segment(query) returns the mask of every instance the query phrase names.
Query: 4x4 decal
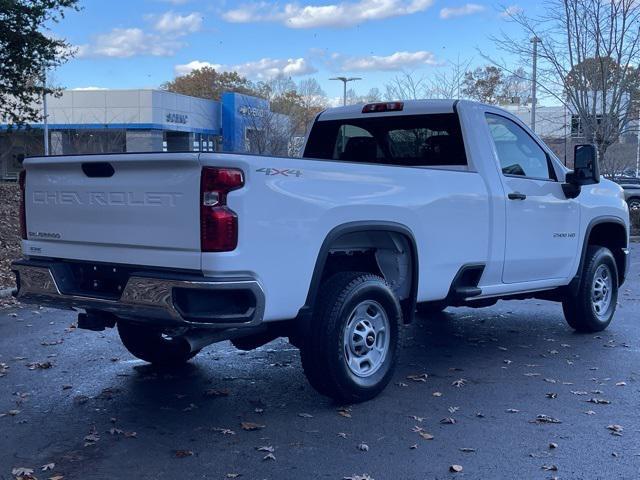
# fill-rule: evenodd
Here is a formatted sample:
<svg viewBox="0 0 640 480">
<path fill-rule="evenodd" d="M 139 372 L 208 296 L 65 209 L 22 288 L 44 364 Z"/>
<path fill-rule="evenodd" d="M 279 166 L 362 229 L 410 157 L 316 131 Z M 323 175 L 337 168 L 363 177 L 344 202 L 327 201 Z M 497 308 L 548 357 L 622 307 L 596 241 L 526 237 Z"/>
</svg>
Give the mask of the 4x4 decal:
<svg viewBox="0 0 640 480">
<path fill-rule="evenodd" d="M 302 177 L 302 171 L 300 170 L 287 169 L 265 168 L 259 168 L 255 172 L 263 173 L 268 176 L 274 176 L 276 175 Z"/>
</svg>

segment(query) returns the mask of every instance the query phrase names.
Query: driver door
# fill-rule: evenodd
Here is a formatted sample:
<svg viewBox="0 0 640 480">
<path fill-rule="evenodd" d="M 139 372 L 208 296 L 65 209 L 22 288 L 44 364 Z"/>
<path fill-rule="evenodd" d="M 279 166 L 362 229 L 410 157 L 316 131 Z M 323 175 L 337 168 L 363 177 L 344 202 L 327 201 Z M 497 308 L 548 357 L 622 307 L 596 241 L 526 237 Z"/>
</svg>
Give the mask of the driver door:
<svg viewBox="0 0 640 480">
<path fill-rule="evenodd" d="M 566 278 L 570 276 L 578 247 L 579 216 L 580 212 L 576 201 L 565 197 L 548 154 L 526 130 L 508 117 L 486 112 L 486 119 L 502 172 L 502 181 L 505 191 L 506 213 L 505 251 L 504 256 L 503 283 L 515 283 Z"/>
</svg>

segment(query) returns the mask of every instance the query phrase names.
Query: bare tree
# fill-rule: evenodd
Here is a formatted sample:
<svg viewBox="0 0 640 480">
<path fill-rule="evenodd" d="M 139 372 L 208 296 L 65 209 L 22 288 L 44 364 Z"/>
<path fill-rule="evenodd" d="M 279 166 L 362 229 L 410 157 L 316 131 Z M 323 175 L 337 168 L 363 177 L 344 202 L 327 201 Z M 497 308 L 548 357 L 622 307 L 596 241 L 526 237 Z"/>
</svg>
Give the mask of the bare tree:
<svg viewBox="0 0 640 480">
<path fill-rule="evenodd" d="M 522 12 L 513 12 L 510 19 L 522 28 L 525 38 L 515 38 L 506 34 L 494 39 L 501 50 L 520 57 L 520 64 L 527 64 L 532 55 L 532 46 L 530 39 L 537 38 L 539 59 L 538 89 L 562 103 L 574 114 L 582 135 L 596 145 L 602 162 L 604 173 L 615 174 L 615 166 L 609 164 L 606 152 L 630 128 L 632 93 L 629 88 L 637 74 L 634 67 L 640 59 L 640 3 L 636 0 L 548 0 L 545 16 L 531 17 Z"/>
<path fill-rule="evenodd" d="M 389 83 L 385 84 L 385 92 L 384 96 L 386 101 L 399 100 L 403 100 L 422 99 L 428 97 L 429 90 L 426 78 L 423 76 L 417 76 L 412 72 L 403 72 L 403 73 L 393 78 Z"/>
<path fill-rule="evenodd" d="M 286 156 L 290 156 L 290 147 L 296 136 L 296 125 L 292 118 L 293 112 L 290 113 L 273 111 L 268 104 L 263 107 L 257 107 L 247 102 L 245 106 L 246 116 L 246 151 L 253 154 Z"/>
<path fill-rule="evenodd" d="M 429 82 L 427 90 L 428 94 L 427 96 L 431 98 L 442 98 L 446 99 L 461 98 L 465 97 L 462 91 L 464 84 L 465 75 L 469 69 L 472 60 L 461 60 L 459 56 L 455 61 L 448 61 L 446 66 L 442 69 L 436 72 Z"/>
<path fill-rule="evenodd" d="M 299 121 L 298 119 L 300 133 L 305 136 L 309 127 L 316 115 L 326 108 L 327 104 L 327 98 L 325 93 L 316 79 L 312 78 L 300 81 L 297 87 L 297 91 L 300 103 Z"/>
</svg>

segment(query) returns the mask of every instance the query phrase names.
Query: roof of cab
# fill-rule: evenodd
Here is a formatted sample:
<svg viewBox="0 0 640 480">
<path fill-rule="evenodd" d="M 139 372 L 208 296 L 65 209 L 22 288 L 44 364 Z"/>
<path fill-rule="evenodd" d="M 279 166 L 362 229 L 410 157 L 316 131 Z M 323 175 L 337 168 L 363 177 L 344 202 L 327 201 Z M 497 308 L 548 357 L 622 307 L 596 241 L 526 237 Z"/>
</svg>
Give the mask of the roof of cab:
<svg viewBox="0 0 640 480">
<path fill-rule="evenodd" d="M 454 112 L 454 106 L 457 100 L 451 99 L 426 99 L 424 100 L 407 100 L 403 101 L 405 107 L 400 111 L 382 112 L 362 113 L 364 103 L 340 107 L 330 108 L 322 112 L 318 117 L 318 121 L 335 120 L 346 118 L 381 116 L 414 115 L 421 114 L 450 113 Z M 371 103 L 385 103 L 383 102 L 368 102 Z"/>
</svg>

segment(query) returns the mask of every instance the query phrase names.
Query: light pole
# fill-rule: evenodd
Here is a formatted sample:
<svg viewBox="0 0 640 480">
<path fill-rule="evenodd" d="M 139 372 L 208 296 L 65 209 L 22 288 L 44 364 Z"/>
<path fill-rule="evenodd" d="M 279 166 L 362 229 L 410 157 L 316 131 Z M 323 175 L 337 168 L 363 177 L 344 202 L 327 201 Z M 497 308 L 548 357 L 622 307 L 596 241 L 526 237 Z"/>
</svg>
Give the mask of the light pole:
<svg viewBox="0 0 640 480">
<path fill-rule="evenodd" d="M 46 89 L 47 85 L 46 72 L 46 66 L 43 70 L 43 107 L 44 139 L 44 155 L 47 156 L 49 155 L 49 138 L 48 119 L 47 98 Z"/>
<path fill-rule="evenodd" d="M 347 83 L 353 81 L 362 80 L 362 78 L 358 77 L 346 77 L 342 76 L 344 77 L 338 77 L 330 78 L 330 80 L 335 80 L 342 81 L 343 83 L 343 105 L 346 106 L 347 104 Z"/>
<path fill-rule="evenodd" d="M 536 122 L 536 106 L 537 98 L 536 100 L 537 86 L 537 44 L 542 41 L 536 36 L 530 41 L 534 44 L 533 45 L 532 85 L 531 87 L 532 91 L 531 96 L 532 100 L 531 113 L 531 129 L 535 134 Z"/>
</svg>

